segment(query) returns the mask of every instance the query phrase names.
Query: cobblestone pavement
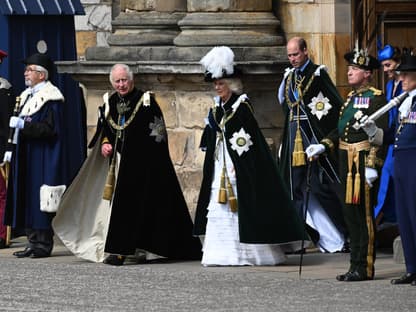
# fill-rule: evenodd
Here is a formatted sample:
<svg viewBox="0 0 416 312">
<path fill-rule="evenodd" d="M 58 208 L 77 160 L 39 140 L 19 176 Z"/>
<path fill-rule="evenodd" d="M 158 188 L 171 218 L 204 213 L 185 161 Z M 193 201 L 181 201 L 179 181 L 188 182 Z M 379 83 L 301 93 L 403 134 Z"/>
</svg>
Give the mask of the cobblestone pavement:
<svg viewBox="0 0 416 312">
<path fill-rule="evenodd" d="M 116 267 L 83 261 L 73 256 L 61 245 L 55 246 L 53 257 L 40 259 L 16 259 L 11 253 L 22 248 L 24 240 L 19 239 L 9 248 L 0 250 L 0 275 L 3 287 L 0 293 L 0 311 L 290 311 L 414 311 L 416 304 L 416 287 L 407 285 L 397 286 L 390 285 L 390 279 L 404 273 L 404 265 L 395 263 L 391 254 L 378 252 L 376 264 L 376 278 L 372 281 L 349 283 L 336 281 L 334 276 L 347 270 L 349 254 L 324 254 L 314 251 L 305 254 L 301 278 L 299 275 L 299 255 L 289 255 L 287 263 L 279 266 L 245 267 L 216 267 L 204 268 L 197 261 L 187 262 L 155 261 L 144 264 L 136 264 L 128 263 L 120 267 Z"/>
</svg>

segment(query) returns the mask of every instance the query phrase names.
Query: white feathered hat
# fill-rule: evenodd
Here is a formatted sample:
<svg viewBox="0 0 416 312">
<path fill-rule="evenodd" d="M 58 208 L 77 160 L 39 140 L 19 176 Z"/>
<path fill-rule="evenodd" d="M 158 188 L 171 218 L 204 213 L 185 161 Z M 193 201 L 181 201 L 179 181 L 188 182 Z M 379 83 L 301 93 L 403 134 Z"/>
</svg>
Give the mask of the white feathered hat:
<svg viewBox="0 0 416 312">
<path fill-rule="evenodd" d="M 219 46 L 212 49 L 199 61 L 204 67 L 205 71 L 204 75 L 206 81 L 212 81 L 216 79 L 229 78 L 235 77 L 238 71 L 236 69 L 234 65 L 234 53 L 229 47 L 225 46 Z"/>
</svg>

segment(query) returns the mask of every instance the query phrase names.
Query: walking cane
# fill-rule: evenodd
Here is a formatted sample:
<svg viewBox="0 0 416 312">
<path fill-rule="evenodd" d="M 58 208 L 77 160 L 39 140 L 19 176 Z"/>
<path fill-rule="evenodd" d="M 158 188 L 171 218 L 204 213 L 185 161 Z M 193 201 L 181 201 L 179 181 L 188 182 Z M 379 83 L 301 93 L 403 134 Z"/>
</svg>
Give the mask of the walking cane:
<svg viewBox="0 0 416 312">
<path fill-rule="evenodd" d="M 308 159 L 307 162 L 306 186 L 306 193 L 304 205 L 303 220 L 304 229 L 305 229 L 304 233 L 306 233 L 306 221 L 308 208 L 309 204 L 309 200 L 311 187 L 311 170 L 312 160 L 314 159 Z M 305 240 L 305 236 L 302 237 L 301 245 L 301 249 L 299 265 L 299 278 L 301 278 L 303 260 L 304 252 L 305 254 L 304 248 Z"/>
</svg>

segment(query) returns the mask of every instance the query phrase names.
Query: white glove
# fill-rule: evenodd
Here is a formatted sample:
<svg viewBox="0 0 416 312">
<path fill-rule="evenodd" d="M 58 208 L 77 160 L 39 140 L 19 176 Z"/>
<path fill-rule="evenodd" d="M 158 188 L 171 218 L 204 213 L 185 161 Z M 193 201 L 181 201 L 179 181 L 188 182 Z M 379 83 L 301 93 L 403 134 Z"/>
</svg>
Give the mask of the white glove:
<svg viewBox="0 0 416 312">
<path fill-rule="evenodd" d="M 12 154 L 12 152 L 11 151 L 7 151 L 4 153 L 3 162 L 11 162 Z"/>
<path fill-rule="evenodd" d="M 325 146 L 322 144 L 311 144 L 306 148 L 305 153 L 306 153 L 308 158 L 309 158 L 320 155 L 321 154 L 325 152 Z"/>
<path fill-rule="evenodd" d="M 376 132 L 377 132 L 378 128 L 375 123 L 374 120 L 369 120 L 367 119 L 362 126 L 362 128 L 370 138 L 375 136 Z"/>
<path fill-rule="evenodd" d="M 9 123 L 9 127 L 11 128 L 15 128 L 22 129 L 24 128 L 24 121 L 23 119 L 18 117 L 12 116 L 10 119 Z"/>
<path fill-rule="evenodd" d="M 376 169 L 368 167 L 366 167 L 365 170 L 365 176 L 367 184 L 371 187 L 373 186 L 372 183 L 378 178 L 378 174 Z"/>
</svg>

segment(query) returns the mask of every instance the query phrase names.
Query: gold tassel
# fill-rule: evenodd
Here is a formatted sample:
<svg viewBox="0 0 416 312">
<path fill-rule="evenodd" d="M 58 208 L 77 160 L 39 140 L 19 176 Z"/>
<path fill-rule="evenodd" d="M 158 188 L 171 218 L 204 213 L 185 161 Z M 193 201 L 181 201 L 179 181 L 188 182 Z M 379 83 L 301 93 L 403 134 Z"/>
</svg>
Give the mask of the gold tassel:
<svg viewBox="0 0 416 312">
<path fill-rule="evenodd" d="M 303 143 L 301 133 L 299 127 L 296 132 L 294 148 L 294 150 L 292 154 L 292 165 L 293 167 L 305 165 L 306 163 L 305 159 L 305 155 L 303 147 Z"/>
<path fill-rule="evenodd" d="M 225 181 L 225 177 L 226 169 L 224 164 L 222 171 L 220 183 L 220 188 L 219 192 L 218 201 L 219 203 L 224 204 L 227 202 L 227 195 Z"/>
<path fill-rule="evenodd" d="M 111 200 L 114 191 L 115 183 L 115 163 L 116 155 L 114 155 L 108 172 L 104 189 L 103 194 L 103 199 L 107 200 Z"/>
<path fill-rule="evenodd" d="M 352 173 L 348 171 L 346 183 L 346 188 L 345 203 L 347 204 L 351 204 L 352 202 Z"/>
<path fill-rule="evenodd" d="M 354 193 L 352 201 L 353 204 L 359 204 L 360 202 L 360 175 L 358 172 L 355 174 L 354 183 Z"/>
<path fill-rule="evenodd" d="M 233 190 L 232 185 L 228 176 L 227 177 L 227 182 L 228 198 L 231 212 L 237 212 L 238 208 L 238 204 Z"/>
</svg>

